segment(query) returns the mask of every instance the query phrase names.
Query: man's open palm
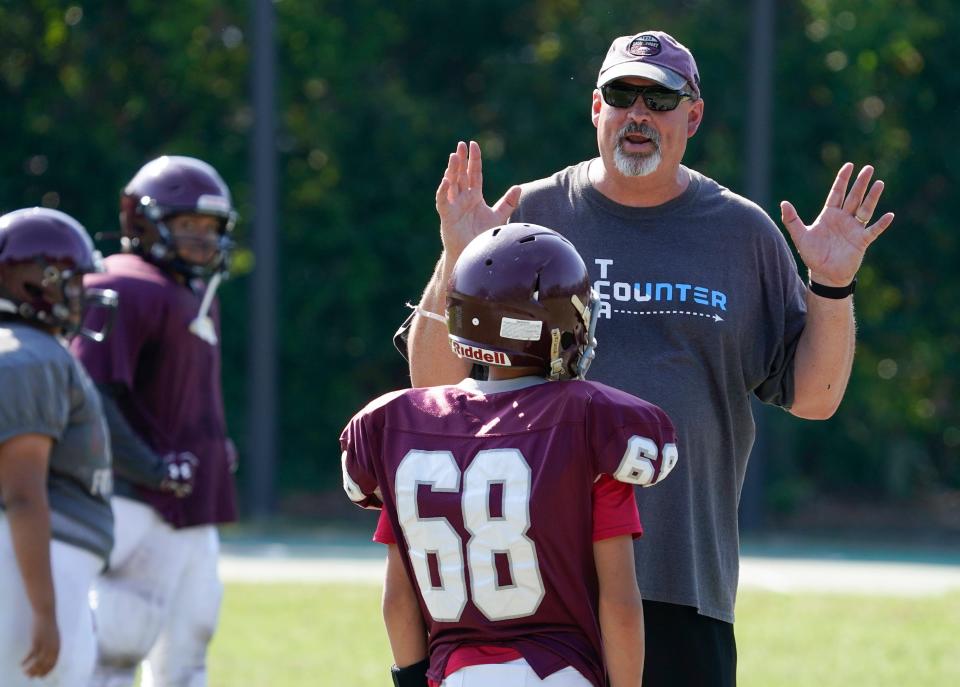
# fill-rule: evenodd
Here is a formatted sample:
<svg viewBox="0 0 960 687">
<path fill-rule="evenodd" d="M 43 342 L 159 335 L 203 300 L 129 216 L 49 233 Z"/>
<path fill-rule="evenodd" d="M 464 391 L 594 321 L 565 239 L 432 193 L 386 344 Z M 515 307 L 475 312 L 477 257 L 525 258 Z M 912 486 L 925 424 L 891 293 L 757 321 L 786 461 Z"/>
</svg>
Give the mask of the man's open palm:
<svg viewBox="0 0 960 687">
<path fill-rule="evenodd" d="M 519 186 L 512 186 L 491 208 L 484 199 L 482 188 L 482 159 L 479 145 L 472 140 L 468 145 L 462 141 L 457 144 L 457 150 L 449 156 L 448 164 L 436 194 L 436 207 L 441 220 L 441 235 L 445 252 L 456 258 L 473 238 L 487 229 L 505 223 L 517 206 L 521 191 Z"/>
<path fill-rule="evenodd" d="M 782 220 L 790 235 L 802 260 L 809 269 L 814 280 L 828 286 L 845 286 L 853 280 L 862 262 L 867 247 L 893 222 L 894 214 L 889 212 L 870 224 L 884 187 L 883 181 L 878 180 L 870 185 L 874 169 L 869 165 L 863 167 L 848 192 L 847 188 L 854 168 L 853 163 L 846 163 L 840 169 L 821 212 L 811 225 L 805 225 L 792 204 L 787 201 L 781 203 Z"/>
</svg>

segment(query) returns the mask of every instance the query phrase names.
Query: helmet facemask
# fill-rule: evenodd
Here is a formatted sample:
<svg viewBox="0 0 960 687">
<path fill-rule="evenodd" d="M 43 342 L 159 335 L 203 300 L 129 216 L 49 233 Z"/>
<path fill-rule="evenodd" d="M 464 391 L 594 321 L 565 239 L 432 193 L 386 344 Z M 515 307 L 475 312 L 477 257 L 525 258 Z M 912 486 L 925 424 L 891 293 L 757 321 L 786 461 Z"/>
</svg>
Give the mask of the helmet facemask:
<svg viewBox="0 0 960 687">
<path fill-rule="evenodd" d="M 580 316 L 583 323 L 583 329 L 579 335 L 571 333 L 561 334 L 560 338 L 561 346 L 566 335 L 568 345 L 560 350 L 560 355 L 552 357 L 549 378 L 553 380 L 572 377 L 576 379 L 585 379 L 588 370 L 594 358 L 597 344 L 595 333 L 601 302 L 597 293 L 591 288 L 588 303 L 583 303 L 577 295 L 571 295 L 571 304 Z"/>
<path fill-rule="evenodd" d="M 105 339 L 111 326 L 118 300 L 117 292 L 106 289 L 86 289 L 83 285 L 83 275 L 89 271 L 60 266 L 41 258 L 35 260 L 5 265 L 3 283 L 0 287 L 0 312 L 10 313 L 27 322 L 35 323 L 68 339 L 80 334 L 98 342 Z M 83 324 L 86 310 L 96 307 L 106 308 L 108 313 L 103 326 L 96 331 L 85 328 Z M 99 265 L 99 254 L 95 254 Z"/>
<path fill-rule="evenodd" d="M 189 279 L 197 278 L 206 279 L 217 273 L 226 274 L 229 270 L 230 256 L 235 244 L 229 236 L 236 221 L 236 215 L 231 211 L 226 215 L 203 212 L 172 210 L 150 204 L 149 199 L 142 199 L 136 212 L 138 235 L 125 235 L 121 240 L 125 251 L 137 253 L 164 268 L 180 274 Z M 182 243 L 192 241 L 207 242 L 201 238 L 178 236 L 170 225 L 178 216 L 195 215 L 214 218 L 220 223 L 210 259 L 202 263 L 187 260 L 181 254 Z"/>
</svg>

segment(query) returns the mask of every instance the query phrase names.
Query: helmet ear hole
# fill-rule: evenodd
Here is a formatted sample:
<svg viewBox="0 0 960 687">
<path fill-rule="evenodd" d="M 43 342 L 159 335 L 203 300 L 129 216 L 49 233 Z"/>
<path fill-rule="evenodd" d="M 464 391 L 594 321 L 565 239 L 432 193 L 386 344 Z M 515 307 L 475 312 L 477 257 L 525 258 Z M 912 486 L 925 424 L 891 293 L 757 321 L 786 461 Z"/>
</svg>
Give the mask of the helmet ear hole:
<svg viewBox="0 0 960 687">
<path fill-rule="evenodd" d="M 560 343 L 561 349 L 568 349 L 575 346 L 577 342 L 575 337 L 572 332 L 566 331 L 561 334 Z"/>
</svg>

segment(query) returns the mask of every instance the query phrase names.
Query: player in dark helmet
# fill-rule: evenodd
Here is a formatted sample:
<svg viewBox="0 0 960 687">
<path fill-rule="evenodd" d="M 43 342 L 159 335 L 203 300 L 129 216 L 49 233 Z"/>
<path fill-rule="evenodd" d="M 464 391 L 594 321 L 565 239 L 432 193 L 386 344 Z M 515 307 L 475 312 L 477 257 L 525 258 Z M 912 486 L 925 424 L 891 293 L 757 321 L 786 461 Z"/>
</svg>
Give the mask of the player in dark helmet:
<svg viewBox="0 0 960 687">
<path fill-rule="evenodd" d="M 164 267 L 168 267 L 188 277 L 204 277 L 214 272 L 227 270 L 232 243 L 230 236 L 236 222 L 230 191 L 216 170 L 208 164 L 195 158 L 179 156 L 162 156 L 145 165 L 124 188 L 120 204 L 121 241 L 125 251 L 136 253 Z M 198 222 L 185 222 L 184 217 L 210 218 L 206 224 L 214 231 L 202 232 Z"/>
<path fill-rule="evenodd" d="M 388 545 L 384 616 L 396 665 L 391 672 L 396 686 L 489 684 L 512 687 L 546 680 L 559 687 L 639 684 L 643 659 L 642 611 L 633 565 L 632 539 L 642 532 L 632 488 L 654 485 L 669 474 L 678 456 L 671 419 L 658 407 L 607 386 L 583 380 L 593 356 L 597 299 L 592 293 L 583 261 L 569 242 L 548 228 L 529 224 L 511 224 L 488 230 L 474 239 L 459 258 L 450 278 L 446 314 L 417 312 L 447 324 L 452 349 L 463 358 L 490 369 L 488 381 L 466 379 L 456 385 L 402 390 L 376 399 L 352 419 L 341 436 L 344 490 L 357 505 L 383 509 L 374 539 Z"/>
<path fill-rule="evenodd" d="M 509 224 L 486 231 L 469 244 L 467 257 L 459 261 L 450 281 L 447 313 L 452 349 L 461 357 L 492 365 L 539 367 L 552 380 L 584 377 L 594 354 L 597 298 L 592 294 L 586 266 L 570 242 L 552 230 L 532 224 Z M 493 353 L 493 359 L 476 360 L 477 350 Z"/>
<path fill-rule="evenodd" d="M 106 346 L 97 348 L 78 341 L 72 347 L 99 387 L 114 447 L 116 494 L 112 501 L 117 523 L 117 541 L 108 572 L 97 580 L 92 598 L 98 630 L 98 661 L 92 687 L 130 687 L 140 663 L 144 677 L 156 685 L 200 685 L 206 680 L 206 651 L 216 627 L 222 589 L 217 572 L 218 538 L 216 525 L 236 519 L 234 479 L 235 451 L 227 435 L 220 378 L 219 310 L 214 294 L 227 269 L 236 215 L 228 188 L 213 166 L 191 157 L 164 156 L 148 162 L 126 185 L 120 198 L 121 253 L 105 259 L 106 273 L 89 277 L 87 284 L 117 289 L 121 298 L 112 335 Z"/>
<path fill-rule="evenodd" d="M 82 275 L 102 270 L 101 259 L 85 229 L 72 217 L 56 210 L 41 208 L 28 208 L 9 213 L 0 220 L 0 269 L 4 272 L 0 284 L 0 313 L 12 315 L 17 319 L 34 323 L 45 329 L 69 338 L 78 333 L 83 333 L 95 340 L 102 340 L 104 333 L 82 329 L 82 314 L 91 305 L 112 308 L 116 306 L 116 293 L 99 289 L 83 289 Z"/>
<path fill-rule="evenodd" d="M 100 261 L 84 228 L 71 217 L 54 209 L 30 208 L 0 216 L 0 488 L 0 673 L 3 685 L 84 685 L 92 672 L 96 642 L 87 600 L 92 579 L 105 564 L 113 543 L 113 519 L 109 501 L 111 489 L 110 449 L 99 396 L 85 370 L 65 349 L 63 339 L 80 331 L 82 314 L 87 304 L 116 305 L 115 293 L 85 294 L 82 275 L 96 271 Z M 93 338 L 102 340 L 102 333 L 86 332 Z"/>
</svg>

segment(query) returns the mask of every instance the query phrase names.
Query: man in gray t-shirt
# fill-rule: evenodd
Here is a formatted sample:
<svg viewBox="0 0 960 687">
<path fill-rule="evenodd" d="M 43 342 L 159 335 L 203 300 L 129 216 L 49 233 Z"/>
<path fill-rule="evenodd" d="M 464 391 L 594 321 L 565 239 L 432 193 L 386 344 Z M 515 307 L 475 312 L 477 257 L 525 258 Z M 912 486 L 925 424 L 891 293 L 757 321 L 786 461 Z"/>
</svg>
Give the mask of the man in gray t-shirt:
<svg viewBox="0 0 960 687">
<path fill-rule="evenodd" d="M 409 326 L 407 343 L 414 386 L 454 383 L 470 371 L 448 348 L 445 329 L 430 317 L 444 311 L 449 272 L 466 243 L 481 231 L 506 221 L 539 223 L 565 234 L 582 253 L 603 303 L 597 334 L 602 352 L 589 376 L 661 405 L 676 422 L 680 457 L 674 476 L 658 487 L 637 493 L 646 531 L 634 548 L 647 628 L 644 685 L 735 685 L 736 651 L 732 628 L 738 569 L 737 505 L 754 433 L 750 394 L 806 419 L 827 419 L 839 406 L 849 377 L 854 351 L 853 289 L 866 248 L 894 221 L 890 212 L 871 224 L 884 184 L 871 182 L 873 168 L 864 167 L 849 188 L 854 165 L 843 165 L 817 219 L 807 227 L 789 202 L 781 203 L 782 220 L 809 272 L 809 285 L 803 282 L 781 232 L 759 207 L 681 164 L 687 140 L 697 132 L 704 113 L 697 67 L 690 51 L 662 31 L 650 31 L 615 39 L 601 67 L 591 110 L 601 156 L 509 191 L 492 207 L 483 201 L 480 147 L 459 143 L 436 194 L 444 251 Z"/>
</svg>

